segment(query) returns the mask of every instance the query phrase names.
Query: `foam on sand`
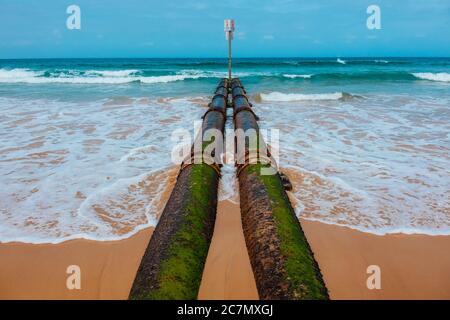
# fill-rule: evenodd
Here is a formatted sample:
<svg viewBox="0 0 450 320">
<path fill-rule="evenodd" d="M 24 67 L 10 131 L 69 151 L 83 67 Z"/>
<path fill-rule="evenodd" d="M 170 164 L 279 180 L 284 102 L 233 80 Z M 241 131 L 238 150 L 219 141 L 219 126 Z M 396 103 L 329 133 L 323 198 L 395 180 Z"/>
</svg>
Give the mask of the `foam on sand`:
<svg viewBox="0 0 450 320">
<path fill-rule="evenodd" d="M 119 103 L 126 102 L 126 107 L 104 107 L 112 99 L 103 99 L 89 102 L 77 103 L 54 100 L 17 99 L 0 97 L 0 113 L 9 115 L 0 119 L 0 200 L 0 242 L 57 243 L 72 239 L 107 240 L 117 240 L 127 238 L 146 227 L 155 226 L 164 205 L 165 188 L 171 178 L 172 166 L 170 153 L 176 142 L 171 140 L 172 132 L 181 127 L 189 129 L 195 120 L 199 119 L 203 110 L 188 99 L 171 99 L 170 103 L 160 102 L 156 99 L 121 97 Z M 183 117 L 177 116 L 183 111 Z"/>
</svg>

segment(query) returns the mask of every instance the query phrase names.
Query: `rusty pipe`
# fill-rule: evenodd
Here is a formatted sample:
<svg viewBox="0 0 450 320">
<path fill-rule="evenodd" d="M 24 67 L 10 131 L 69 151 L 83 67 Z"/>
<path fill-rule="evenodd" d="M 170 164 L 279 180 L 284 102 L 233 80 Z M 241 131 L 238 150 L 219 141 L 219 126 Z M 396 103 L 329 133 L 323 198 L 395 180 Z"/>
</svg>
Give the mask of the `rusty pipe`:
<svg viewBox="0 0 450 320">
<path fill-rule="evenodd" d="M 285 190 L 279 173 L 267 175 L 263 173 L 262 169 L 273 164 L 274 159 L 270 159 L 270 163 L 264 163 L 262 153 L 258 152 L 256 163 L 251 163 L 248 158 L 237 155 L 236 159 L 245 159 L 244 163 L 237 163 L 237 175 L 239 182 L 241 215 L 244 235 L 260 298 L 264 299 L 328 299 L 328 293 L 322 278 L 319 267 L 315 259 Z M 258 151 L 267 149 L 260 135 L 256 116 L 252 109 L 240 80 L 234 78 L 231 82 L 235 130 L 254 130 L 258 132 Z M 250 143 L 245 143 L 245 155 L 252 152 Z"/>
<path fill-rule="evenodd" d="M 167 202 L 143 256 L 129 295 L 129 299 L 196 299 L 214 227 L 217 205 L 217 192 L 220 173 L 220 162 L 208 164 L 203 161 L 199 162 L 189 163 L 184 162 L 181 166 L 176 183 Z M 223 135 L 226 118 L 226 112 L 227 100 L 220 94 L 215 94 L 203 118 L 202 131 L 197 137 L 201 139 L 202 149 L 208 144 L 204 141 L 206 130 L 211 129 L 218 129 Z M 222 87 L 228 90 L 228 81 L 224 79 L 220 82 L 216 92 Z M 191 161 L 198 155 L 191 153 Z M 223 150 L 219 150 L 216 155 L 221 154 Z"/>
</svg>

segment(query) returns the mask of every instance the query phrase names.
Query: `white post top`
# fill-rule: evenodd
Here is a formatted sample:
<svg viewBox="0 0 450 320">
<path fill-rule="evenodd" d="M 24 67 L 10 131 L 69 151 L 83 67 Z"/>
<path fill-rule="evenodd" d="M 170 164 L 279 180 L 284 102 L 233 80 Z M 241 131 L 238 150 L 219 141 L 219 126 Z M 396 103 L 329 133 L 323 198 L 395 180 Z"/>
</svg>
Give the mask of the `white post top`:
<svg viewBox="0 0 450 320">
<path fill-rule="evenodd" d="M 228 41 L 228 77 L 231 81 L 232 77 L 232 69 L 231 71 L 232 65 L 232 54 L 231 45 L 235 28 L 235 23 L 233 19 L 228 19 L 224 20 L 224 29 L 227 41 Z"/>
<path fill-rule="evenodd" d="M 228 19 L 224 20 L 224 31 L 227 32 L 234 32 L 235 28 L 235 21 L 232 19 Z"/>
</svg>

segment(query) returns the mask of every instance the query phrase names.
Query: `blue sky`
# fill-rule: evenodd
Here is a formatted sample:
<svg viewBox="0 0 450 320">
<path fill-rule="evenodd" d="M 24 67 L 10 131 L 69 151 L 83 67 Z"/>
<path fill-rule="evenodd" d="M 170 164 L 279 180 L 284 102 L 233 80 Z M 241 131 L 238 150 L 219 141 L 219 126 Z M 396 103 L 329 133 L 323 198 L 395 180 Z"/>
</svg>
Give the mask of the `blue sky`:
<svg viewBox="0 0 450 320">
<path fill-rule="evenodd" d="M 0 58 L 104 57 L 222 57 L 226 55 L 226 43 L 223 31 L 223 18 L 235 18 L 237 28 L 234 43 L 235 57 L 287 57 L 386 56 L 450 56 L 450 0 L 373 0 L 369 1 L 363 0 L 229 0 L 225 1 L 201 0 L 186 1 L 176 0 L 121 0 L 100 1 L 90 0 L 42 0 L 36 1 L 0 0 Z M 66 25 L 66 9 L 71 3 L 81 7 L 81 30 L 67 30 Z M 367 8 L 371 3 L 381 7 L 381 30 L 368 30 L 366 26 Z"/>
</svg>

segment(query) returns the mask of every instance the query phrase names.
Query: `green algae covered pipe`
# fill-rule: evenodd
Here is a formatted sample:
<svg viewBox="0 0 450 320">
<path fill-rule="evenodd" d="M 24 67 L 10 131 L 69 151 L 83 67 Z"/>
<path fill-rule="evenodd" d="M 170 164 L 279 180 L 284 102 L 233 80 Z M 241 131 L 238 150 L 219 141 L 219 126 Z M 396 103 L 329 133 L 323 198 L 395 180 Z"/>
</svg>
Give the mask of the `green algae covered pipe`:
<svg viewBox="0 0 450 320">
<path fill-rule="evenodd" d="M 217 205 L 217 193 L 220 174 L 220 170 L 218 164 L 195 163 L 189 164 L 182 164 L 176 183 L 148 245 L 143 257 L 132 287 L 129 297 L 131 299 L 154 299 L 158 300 L 175 299 L 196 299 L 214 227 Z M 221 130 L 223 136 L 224 125 L 226 120 L 226 109 L 227 103 L 226 96 L 216 94 L 203 118 L 203 132 L 212 128 Z M 228 88 L 228 83 L 225 79 L 220 82 L 218 89 L 222 87 Z M 199 156 L 192 154 L 191 158 Z"/>
<path fill-rule="evenodd" d="M 263 174 L 263 169 L 271 165 L 266 162 L 252 163 L 246 159 L 244 163 L 237 164 L 240 195 L 240 201 L 243 229 L 247 247 L 260 298 L 264 300 L 277 299 L 328 299 L 328 293 L 322 278 L 319 268 L 287 195 L 280 175 L 274 170 L 274 174 Z M 240 129 L 244 131 L 251 129 L 259 131 L 256 117 L 246 96 L 240 81 L 236 79 L 232 82 L 233 103 L 235 130 Z M 263 139 L 258 139 L 258 151 L 266 148 Z M 238 155 L 236 159 L 243 159 Z"/>
</svg>

